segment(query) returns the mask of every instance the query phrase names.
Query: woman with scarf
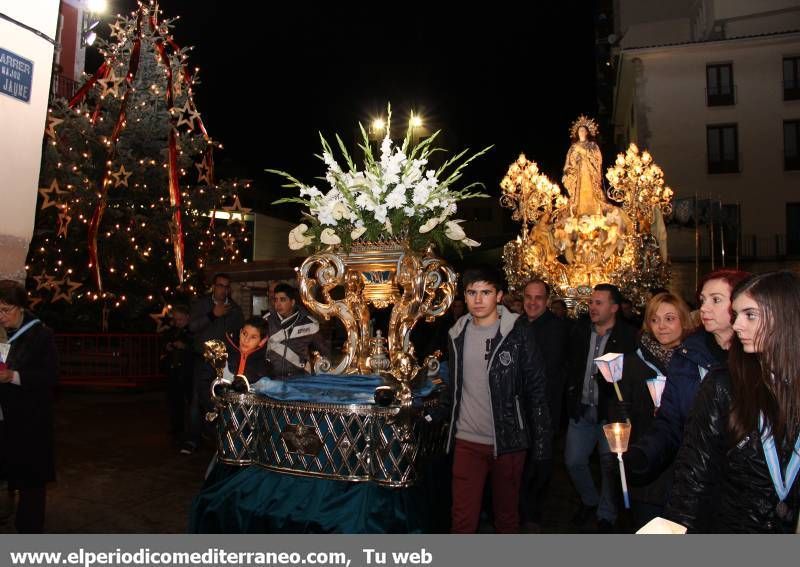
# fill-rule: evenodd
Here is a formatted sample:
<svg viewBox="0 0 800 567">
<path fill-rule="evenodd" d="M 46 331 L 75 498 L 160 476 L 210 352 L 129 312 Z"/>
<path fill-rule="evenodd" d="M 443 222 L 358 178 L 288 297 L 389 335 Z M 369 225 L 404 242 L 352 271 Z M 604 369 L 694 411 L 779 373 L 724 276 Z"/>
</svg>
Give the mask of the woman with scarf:
<svg viewBox="0 0 800 567">
<path fill-rule="evenodd" d="M 44 527 L 46 492 L 46 483 L 55 480 L 53 426 L 53 389 L 57 381 L 57 356 L 53 333 L 25 308 L 27 297 L 24 287 L 12 280 L 0 280 L 0 323 L 6 330 L 7 342 L 0 345 L 0 403 L 4 424 L 4 434 L 1 443 L 7 470 L 9 489 L 18 491 L 19 497 L 16 512 L 15 528 L 21 533 L 42 533 Z"/>
<path fill-rule="evenodd" d="M 727 533 L 791 533 L 796 531 L 800 494 L 796 480 L 800 462 L 800 277 L 790 272 L 774 272 L 755 276 L 739 284 L 732 293 L 735 335 L 731 345 L 728 366 L 713 369 L 704 380 L 689 418 L 683 443 L 676 460 L 674 485 L 664 516 L 687 527 L 689 532 L 704 531 Z M 701 518 L 712 518 L 706 526 Z"/>
<path fill-rule="evenodd" d="M 686 338 L 672 356 L 666 374 L 668 378 L 662 396 L 658 413 L 646 432 L 640 431 L 624 456 L 628 480 L 633 487 L 650 484 L 672 465 L 683 440 L 684 428 L 700 385 L 711 368 L 726 363 L 728 352 L 734 332 L 732 327 L 731 294 L 734 287 L 751 274 L 746 272 L 722 269 L 707 274 L 701 281 L 698 290 L 699 314 L 703 327 Z"/>
<path fill-rule="evenodd" d="M 667 381 L 667 369 L 673 356 L 683 339 L 694 330 L 688 305 L 679 297 L 667 291 L 654 296 L 646 305 L 642 334 L 635 353 L 625 355 L 622 378 L 619 384 L 622 395 L 631 423 L 631 444 L 644 435 L 654 419 L 660 403 L 660 394 Z M 632 510 L 636 530 L 655 517 L 661 515 L 665 503 L 671 476 L 671 466 L 654 480 L 643 486 L 631 487 Z"/>
</svg>

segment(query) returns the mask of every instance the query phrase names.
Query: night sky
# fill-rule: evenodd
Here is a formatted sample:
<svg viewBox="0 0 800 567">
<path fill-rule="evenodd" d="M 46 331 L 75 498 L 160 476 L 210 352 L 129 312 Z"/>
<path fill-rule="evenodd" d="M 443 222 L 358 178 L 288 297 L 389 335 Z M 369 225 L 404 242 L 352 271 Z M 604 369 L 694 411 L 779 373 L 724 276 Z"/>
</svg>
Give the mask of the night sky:
<svg viewBox="0 0 800 567">
<path fill-rule="evenodd" d="M 455 6 L 448 10 L 417 3 L 379 3 L 336 5 L 299 2 L 280 3 L 232 1 L 161 0 L 164 17 L 182 16 L 174 29 L 177 43 L 195 46 L 189 62 L 201 70 L 195 100 L 211 135 L 226 146 L 216 157 L 218 177 L 254 178 L 256 189 L 242 199 L 263 212 L 294 219 L 295 213 L 268 203 L 287 193 L 276 177 L 263 172 L 264 168 L 284 169 L 307 182 L 324 173 L 324 165 L 313 156 L 319 152 L 318 131 L 331 139 L 337 131 L 348 144 L 355 147 L 358 120 L 366 124 L 392 102 L 395 138 L 404 127 L 413 108 L 433 130 L 444 129 L 441 145 L 450 150 L 477 149 L 494 143 L 495 149 L 467 172 L 467 181 L 483 181 L 491 193 L 499 194 L 498 184 L 510 162 L 522 151 L 541 166 L 557 182 L 568 145 L 568 125 L 579 113 L 596 113 L 593 2 L 585 0 L 518 4 L 482 3 L 471 9 Z M 136 4 L 130 0 L 110 0 L 111 12 L 129 11 Z"/>
</svg>

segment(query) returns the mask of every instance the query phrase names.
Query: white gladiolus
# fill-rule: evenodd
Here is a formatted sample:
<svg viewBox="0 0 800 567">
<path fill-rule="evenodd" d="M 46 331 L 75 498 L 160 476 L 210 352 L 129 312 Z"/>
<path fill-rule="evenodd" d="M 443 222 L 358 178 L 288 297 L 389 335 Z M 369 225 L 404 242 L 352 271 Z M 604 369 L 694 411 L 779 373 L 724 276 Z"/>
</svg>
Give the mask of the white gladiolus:
<svg viewBox="0 0 800 567">
<path fill-rule="evenodd" d="M 445 225 L 445 235 L 450 239 L 456 241 L 462 241 L 467 237 L 463 229 L 459 224 L 465 221 L 461 220 L 455 220 L 453 221 L 447 221 Z"/>
<path fill-rule="evenodd" d="M 364 167 L 357 170 L 348 157 L 346 167 L 338 163 L 330 145 L 324 140 L 321 156 L 326 166 L 323 191 L 316 187 L 302 185 L 288 174 L 282 174 L 300 188 L 301 201 L 307 205 L 311 223 L 300 225 L 289 231 L 289 248 L 298 250 L 311 244 L 334 246 L 364 238 L 367 233 L 381 239 L 390 236 L 407 236 L 411 226 L 418 226 L 418 234 L 442 231 L 457 246 L 478 246 L 477 242 L 468 238 L 461 225 L 464 220 L 449 220 L 456 214 L 456 201 L 475 194 L 467 191 L 455 192 L 440 183 L 435 169 L 429 168 L 428 156 L 436 150 L 425 145 L 416 148 L 407 140 L 408 147 L 398 146 L 387 136 L 381 140 L 379 151 L 365 156 Z M 313 227 L 314 236 L 308 236 L 309 226 Z M 417 237 L 418 242 L 426 239 Z"/>
<path fill-rule="evenodd" d="M 291 250 L 299 250 L 311 244 L 313 237 L 305 235 L 305 233 L 308 229 L 307 224 L 301 224 L 290 231 L 288 245 Z"/>
<path fill-rule="evenodd" d="M 323 244 L 330 245 L 336 245 L 341 243 L 340 237 L 335 233 L 334 229 L 330 228 L 325 228 L 322 232 L 320 236 L 320 240 Z"/>
<path fill-rule="evenodd" d="M 461 243 L 468 247 L 475 247 L 480 246 L 480 243 L 472 239 L 465 237 L 465 238 L 461 240 Z"/>
</svg>

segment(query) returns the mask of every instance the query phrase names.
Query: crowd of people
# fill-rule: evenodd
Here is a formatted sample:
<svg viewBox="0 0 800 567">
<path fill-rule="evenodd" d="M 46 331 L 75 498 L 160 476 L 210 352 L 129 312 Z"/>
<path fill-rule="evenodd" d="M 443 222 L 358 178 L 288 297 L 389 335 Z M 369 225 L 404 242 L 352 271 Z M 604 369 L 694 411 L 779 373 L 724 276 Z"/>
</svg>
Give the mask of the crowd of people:
<svg viewBox="0 0 800 567">
<path fill-rule="evenodd" d="M 794 378 L 800 358 L 792 352 L 800 307 L 800 280 L 790 272 L 756 276 L 735 270 L 715 270 L 701 281 L 695 313 L 679 295 L 657 288 L 639 315 L 613 284 L 595 285 L 584 317 L 572 318 L 564 299 L 552 297 L 549 285 L 541 279 L 529 281 L 517 296 L 504 295 L 503 279 L 491 268 L 465 271 L 461 284 L 464 296 L 457 297 L 448 313 L 431 326 L 418 328 L 412 336 L 419 354 L 440 353 L 447 372 L 438 414 L 449 426 L 447 450 L 452 503 L 450 529 L 454 532 L 474 533 L 487 506 L 485 492 L 491 493 L 488 513 L 496 532 L 537 531 L 542 523 L 553 470 L 553 440 L 563 433 L 563 462 L 580 501 L 570 523 L 576 531 L 613 532 L 619 530 L 620 481 L 615 454 L 611 453 L 602 425 L 623 420 L 631 424 L 630 445 L 623 458 L 631 487 L 632 525 L 638 529 L 657 516 L 673 520 L 694 531 L 795 531 L 799 493 L 793 483 L 800 457 L 800 401 Z M 203 341 L 214 338 L 224 341 L 229 351 L 229 371 L 255 381 L 262 376 L 284 379 L 311 372 L 311 352 L 331 353 L 330 337 L 321 332 L 319 323 L 302 307 L 295 288 L 285 282 L 271 287 L 268 313 L 244 321 L 240 307 L 230 298 L 230 276 L 217 274 L 210 293 L 190 307 L 175 306 L 171 330 L 165 335 L 170 384 L 168 396 L 173 432 L 186 438 L 181 452 L 192 453 L 200 441 L 213 373 L 200 356 Z M 606 353 L 624 354 L 619 393 L 599 372 L 595 359 Z M 591 462 L 596 452 L 601 484 L 596 485 Z M 188 433 L 183 432 L 186 407 L 190 408 Z M 772 432 L 781 442 L 768 443 Z"/>
<path fill-rule="evenodd" d="M 448 424 L 447 473 L 451 502 L 450 531 L 473 534 L 486 513 L 498 532 L 536 531 L 544 522 L 556 447 L 563 445 L 564 466 L 580 500 L 571 522 L 576 531 L 618 532 L 621 479 L 602 426 L 611 422 L 629 422 L 631 435 L 624 463 L 631 494 L 631 520 L 636 530 L 659 516 L 697 532 L 796 532 L 800 493 L 795 481 L 800 465 L 800 277 L 788 271 L 756 275 L 724 268 L 706 275 L 700 283 L 695 312 L 678 294 L 656 289 L 642 311 L 640 324 L 615 285 L 604 283 L 594 286 L 585 315 L 573 319 L 564 300 L 553 296 L 546 281 L 532 279 L 521 291 L 517 314 L 505 305 L 503 279 L 491 268 L 465 270 L 459 296 L 446 316 L 414 337 L 418 353 L 441 351 L 446 370 L 438 408 L 431 416 Z M 214 371 L 202 358 L 202 344 L 209 339 L 222 340 L 228 349 L 228 373 L 244 375 L 252 382 L 261 378 L 286 379 L 311 372 L 312 351 L 330 354 L 330 336 L 302 306 L 295 288 L 285 283 L 271 287 L 269 312 L 246 319 L 231 295 L 231 277 L 217 273 L 210 292 L 190 305 L 173 306 L 170 329 L 164 334 L 164 362 L 169 375 L 167 396 L 172 433 L 181 440 L 181 452 L 192 453 L 203 439 Z M 44 528 L 46 484 L 54 479 L 52 392 L 57 380 L 57 357 L 53 333 L 27 309 L 25 288 L 12 281 L 0 281 L 0 323 L 8 338 L 0 343 L 0 473 L 16 503 L 16 526 L 19 532 L 40 532 Z M 601 375 L 596 359 L 607 353 L 623 354 L 621 378 L 615 385 Z M 590 463 L 595 452 L 599 463 L 599 489 Z"/>
</svg>

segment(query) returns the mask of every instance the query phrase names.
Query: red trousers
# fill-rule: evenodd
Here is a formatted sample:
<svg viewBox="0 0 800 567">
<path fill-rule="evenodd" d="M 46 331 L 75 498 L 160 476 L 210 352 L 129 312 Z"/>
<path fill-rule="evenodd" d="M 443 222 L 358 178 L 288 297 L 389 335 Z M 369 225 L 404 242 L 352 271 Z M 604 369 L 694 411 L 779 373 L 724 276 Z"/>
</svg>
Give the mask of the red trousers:
<svg viewBox="0 0 800 567">
<path fill-rule="evenodd" d="M 526 451 L 520 451 L 501 455 L 495 458 L 493 454 L 493 446 L 455 439 L 452 485 L 452 533 L 475 533 L 478 527 L 484 488 L 487 475 L 491 477 L 493 511 L 495 533 L 519 533 L 519 494 Z"/>
</svg>

